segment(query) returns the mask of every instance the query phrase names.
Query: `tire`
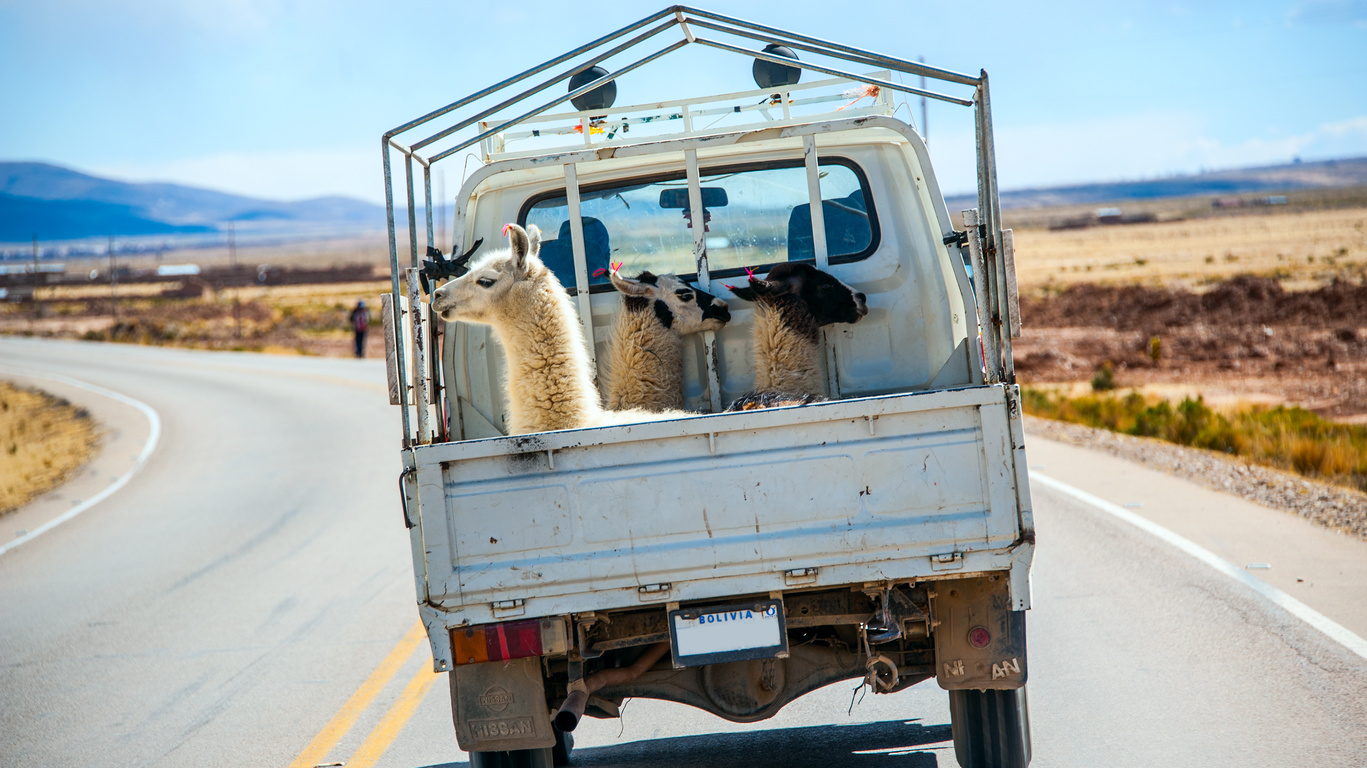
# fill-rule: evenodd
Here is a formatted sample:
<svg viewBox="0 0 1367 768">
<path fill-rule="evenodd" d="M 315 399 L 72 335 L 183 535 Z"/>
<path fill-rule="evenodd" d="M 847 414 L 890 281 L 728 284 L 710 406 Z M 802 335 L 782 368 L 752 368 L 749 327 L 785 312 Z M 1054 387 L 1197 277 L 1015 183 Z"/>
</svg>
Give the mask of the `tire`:
<svg viewBox="0 0 1367 768">
<path fill-rule="evenodd" d="M 555 729 L 556 743 L 552 750 L 553 766 L 568 766 L 574 743 L 572 734 Z"/>
<path fill-rule="evenodd" d="M 539 749 L 521 750 L 490 752 L 469 752 L 469 768 L 553 768 L 552 748 Z"/>
<path fill-rule="evenodd" d="M 1027 768 L 1031 758 L 1028 710 L 1025 687 L 1014 690 L 949 690 L 952 733 L 957 761 L 962 768 Z"/>
</svg>

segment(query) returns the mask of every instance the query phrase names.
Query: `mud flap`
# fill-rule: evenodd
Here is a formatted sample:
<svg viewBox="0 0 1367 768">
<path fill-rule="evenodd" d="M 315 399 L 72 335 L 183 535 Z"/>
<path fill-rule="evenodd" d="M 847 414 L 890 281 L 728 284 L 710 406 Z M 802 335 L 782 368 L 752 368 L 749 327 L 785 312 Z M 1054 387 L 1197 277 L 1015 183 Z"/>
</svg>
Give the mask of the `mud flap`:
<svg viewBox="0 0 1367 768">
<path fill-rule="evenodd" d="M 947 690 L 1005 690 L 1021 688 L 1027 680 L 1025 611 L 1013 611 L 1007 574 L 1001 573 L 977 578 L 945 581 L 936 585 L 932 604 L 936 661 L 936 676 L 940 686 Z"/>
<path fill-rule="evenodd" d="M 484 752 L 548 748 L 555 745 L 539 656 L 505 662 L 491 662 L 458 666 L 449 674 L 453 717 L 459 747 L 466 752 Z"/>
</svg>

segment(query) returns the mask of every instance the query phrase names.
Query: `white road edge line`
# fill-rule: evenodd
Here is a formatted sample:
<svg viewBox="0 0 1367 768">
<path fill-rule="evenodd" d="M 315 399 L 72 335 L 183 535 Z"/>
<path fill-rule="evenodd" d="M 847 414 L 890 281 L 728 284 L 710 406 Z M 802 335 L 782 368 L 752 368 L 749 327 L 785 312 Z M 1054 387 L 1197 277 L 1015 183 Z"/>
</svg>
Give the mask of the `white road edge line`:
<svg viewBox="0 0 1367 768">
<path fill-rule="evenodd" d="M 161 421 L 157 412 L 147 404 L 117 392 L 66 376 L 54 373 L 4 366 L 0 370 L 30 378 L 56 381 L 80 388 L 136 408 L 148 419 L 150 428 L 148 437 L 133 467 L 99 493 L 59 516 L 43 524 L 24 535 L 0 546 L 1 555 L 74 518 L 120 490 L 142 467 L 155 449 L 161 435 Z"/>
<path fill-rule="evenodd" d="M 1248 574 L 1244 570 L 1180 535 L 1130 511 L 1087 492 L 1037 472 L 1030 470 L 1030 478 L 1112 515 L 1170 544 L 1247 587 L 1272 603 L 1287 611 L 1362 658 L 1367 659 L 1367 641 L 1361 637 L 1281 590 Z"/>
</svg>

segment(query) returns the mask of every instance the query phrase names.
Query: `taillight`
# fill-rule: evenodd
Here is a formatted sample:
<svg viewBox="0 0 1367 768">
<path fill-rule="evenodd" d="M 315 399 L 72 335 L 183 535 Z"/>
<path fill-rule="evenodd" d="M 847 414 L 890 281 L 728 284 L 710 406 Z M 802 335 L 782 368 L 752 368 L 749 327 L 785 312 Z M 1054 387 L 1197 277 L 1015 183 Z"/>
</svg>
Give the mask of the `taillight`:
<svg viewBox="0 0 1367 768">
<path fill-rule="evenodd" d="M 504 661 L 553 653 L 561 653 L 568 650 L 567 629 L 562 619 L 550 618 L 454 628 L 450 630 L 454 664 L 460 665 L 493 661 Z"/>
<path fill-rule="evenodd" d="M 968 635 L 968 641 L 974 648 L 984 648 L 991 642 L 991 636 L 988 630 L 980 626 L 970 628 Z"/>
</svg>

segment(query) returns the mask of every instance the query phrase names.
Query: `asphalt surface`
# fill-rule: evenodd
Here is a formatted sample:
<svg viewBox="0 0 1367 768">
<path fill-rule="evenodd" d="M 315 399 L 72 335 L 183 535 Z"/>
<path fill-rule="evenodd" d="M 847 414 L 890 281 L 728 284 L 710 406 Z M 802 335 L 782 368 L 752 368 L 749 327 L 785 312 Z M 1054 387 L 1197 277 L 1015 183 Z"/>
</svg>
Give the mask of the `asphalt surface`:
<svg viewBox="0 0 1367 768">
<path fill-rule="evenodd" d="M 46 387 L 90 407 L 109 429 L 104 450 L 81 477 L 0 523 L 0 541 L 37 527 L 127 472 L 150 434 L 144 415 L 50 376 L 74 377 L 149 404 L 161 418 L 157 447 L 124 488 L 59 526 L 0 555 L 0 766 L 287 766 L 300 763 L 421 767 L 460 765 L 444 678 L 430 673 L 430 655 L 415 634 L 411 556 L 397 501 L 399 414 L 387 404 L 379 362 L 275 357 L 0 338 L 0 376 Z M 1036 483 L 1033 490 L 1039 539 L 1029 626 L 1031 677 L 1029 691 L 1036 766 L 1367 766 L 1367 660 L 1207 565 L 1096 508 Z M 954 766 L 946 696 L 932 681 L 895 696 L 860 695 L 845 682 L 810 694 L 765 723 L 738 726 L 680 705 L 634 699 L 619 722 L 586 720 L 577 732 L 576 766 Z M 1324 532 L 1286 514 L 1258 508 L 1241 516 L 1234 498 L 1199 496 L 1190 484 L 1042 440 L 1027 448 L 1049 475 L 1135 509 L 1235 562 L 1256 556 L 1274 566 L 1263 575 L 1334 621 L 1362 634 L 1367 544 Z"/>
</svg>

